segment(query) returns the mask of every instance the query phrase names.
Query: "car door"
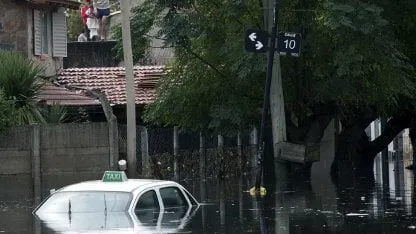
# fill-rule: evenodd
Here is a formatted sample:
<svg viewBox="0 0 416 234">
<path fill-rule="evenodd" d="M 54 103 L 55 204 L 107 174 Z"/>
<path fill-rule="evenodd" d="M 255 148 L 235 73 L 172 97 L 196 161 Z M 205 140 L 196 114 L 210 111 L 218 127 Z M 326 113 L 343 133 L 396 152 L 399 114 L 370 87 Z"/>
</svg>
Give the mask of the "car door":
<svg viewBox="0 0 416 234">
<path fill-rule="evenodd" d="M 135 215 L 140 223 L 144 226 L 150 227 L 154 227 L 157 226 L 160 212 L 161 208 L 156 190 L 152 189 L 145 191 L 139 195 L 138 199 L 135 205 L 134 210 Z"/>
<path fill-rule="evenodd" d="M 159 188 L 159 194 L 163 204 L 164 210 L 161 222 L 162 226 L 166 228 L 177 228 L 181 225 L 181 221 L 188 215 L 191 208 L 188 200 L 183 192 L 179 187 L 175 186 L 168 186 Z"/>
</svg>

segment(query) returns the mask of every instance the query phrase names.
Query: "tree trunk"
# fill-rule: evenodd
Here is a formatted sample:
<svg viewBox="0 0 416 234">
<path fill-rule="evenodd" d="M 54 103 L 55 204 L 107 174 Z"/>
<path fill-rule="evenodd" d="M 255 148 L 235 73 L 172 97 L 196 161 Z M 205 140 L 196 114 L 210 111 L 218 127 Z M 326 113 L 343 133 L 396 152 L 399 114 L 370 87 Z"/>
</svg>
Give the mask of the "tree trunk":
<svg viewBox="0 0 416 234">
<path fill-rule="evenodd" d="M 344 185 L 349 185 L 359 183 L 370 184 L 374 183 L 374 174 L 373 170 L 374 160 L 377 154 L 387 147 L 390 142 L 405 128 L 408 127 L 411 117 L 411 113 L 403 113 L 400 115 L 395 116 L 388 121 L 381 135 L 371 142 L 364 129 L 374 120 L 371 114 L 365 117 L 351 125 L 347 126 L 339 136 L 338 140 L 336 153 L 331 168 L 331 175 L 335 183 L 340 183 Z"/>
<path fill-rule="evenodd" d="M 331 167 L 331 174 L 332 178 L 336 184 L 351 185 L 351 183 L 362 182 L 371 184 L 374 182 L 373 167 L 374 157 L 363 154 L 363 149 L 366 148 L 369 142 L 368 137 L 365 132 L 365 129 L 357 124 L 351 127 L 347 128 L 339 135 L 337 147 L 335 154 L 334 160 Z"/>
</svg>

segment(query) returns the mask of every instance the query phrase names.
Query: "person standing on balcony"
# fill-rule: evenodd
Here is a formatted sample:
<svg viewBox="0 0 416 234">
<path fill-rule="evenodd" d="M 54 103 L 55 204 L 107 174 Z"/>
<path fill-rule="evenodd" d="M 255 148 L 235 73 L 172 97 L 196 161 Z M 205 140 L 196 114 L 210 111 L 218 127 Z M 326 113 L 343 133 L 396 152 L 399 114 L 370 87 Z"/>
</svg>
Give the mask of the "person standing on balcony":
<svg viewBox="0 0 416 234">
<path fill-rule="evenodd" d="M 93 0 L 93 5 L 97 12 L 97 18 L 99 19 L 100 27 L 100 32 L 101 40 L 106 40 L 107 32 L 107 19 L 110 14 L 110 5 L 109 0 Z"/>
<path fill-rule="evenodd" d="M 88 28 L 90 32 L 89 33 L 90 38 L 89 39 L 93 41 L 98 41 L 99 29 L 99 21 L 96 16 L 98 14 L 92 6 L 87 10 L 86 14 L 88 15 L 87 24 Z"/>
<path fill-rule="evenodd" d="M 90 38 L 89 31 L 87 24 L 88 15 L 86 13 L 90 7 L 89 5 L 89 1 L 87 0 L 86 1 L 82 1 L 80 12 L 82 18 L 83 28 L 83 32 L 84 36 L 88 39 Z"/>
</svg>

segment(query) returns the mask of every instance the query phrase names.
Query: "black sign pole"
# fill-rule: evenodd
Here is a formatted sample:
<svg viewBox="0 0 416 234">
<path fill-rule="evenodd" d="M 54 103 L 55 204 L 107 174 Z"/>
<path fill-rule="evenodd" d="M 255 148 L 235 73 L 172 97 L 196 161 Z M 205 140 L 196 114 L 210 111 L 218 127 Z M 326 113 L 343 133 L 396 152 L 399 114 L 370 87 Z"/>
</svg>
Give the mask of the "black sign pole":
<svg viewBox="0 0 416 234">
<path fill-rule="evenodd" d="M 269 51 L 268 62 L 266 77 L 265 89 L 264 94 L 264 98 L 262 114 L 261 124 L 259 140 L 259 149 L 257 157 L 257 171 L 256 175 L 255 188 L 257 196 L 260 196 L 260 188 L 262 180 L 263 175 L 264 159 L 264 145 L 265 147 L 264 137 L 266 117 L 267 116 L 270 104 L 270 90 L 272 77 L 274 57 L 277 35 L 278 10 L 279 6 L 279 0 L 275 0 L 274 5 L 274 18 L 272 30 L 271 35 L 271 43 Z"/>
</svg>

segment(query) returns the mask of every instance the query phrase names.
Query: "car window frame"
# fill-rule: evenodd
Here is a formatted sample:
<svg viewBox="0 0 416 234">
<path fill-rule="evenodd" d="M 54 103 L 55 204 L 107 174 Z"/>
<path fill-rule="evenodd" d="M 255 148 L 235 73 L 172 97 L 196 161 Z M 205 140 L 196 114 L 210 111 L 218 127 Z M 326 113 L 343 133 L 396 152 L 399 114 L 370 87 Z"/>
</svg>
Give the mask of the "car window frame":
<svg viewBox="0 0 416 234">
<path fill-rule="evenodd" d="M 130 207 L 129 212 L 134 220 L 134 222 L 140 224 L 141 222 L 135 213 L 135 207 L 136 207 L 139 200 L 140 196 L 149 191 L 154 190 L 156 193 L 158 200 L 160 209 L 158 217 L 158 219 L 156 227 L 160 229 L 162 224 L 163 216 L 163 214 L 166 209 L 163 203 L 162 196 L 161 198 L 160 190 L 161 188 L 172 187 L 178 188 L 185 198 L 188 204 L 187 212 L 186 213 L 185 217 L 189 218 L 194 207 L 194 206 L 190 200 L 191 199 L 195 199 L 197 206 L 195 207 L 199 207 L 199 203 L 196 199 L 192 197 L 190 198 L 186 192 L 187 191 L 184 187 L 179 184 L 175 183 L 170 183 L 168 184 L 164 184 L 155 186 L 151 186 L 139 191 L 137 191 L 137 190 L 133 192 L 133 196 L 132 203 Z M 181 220 L 180 228 L 181 227 L 185 226 L 184 220 Z"/>
<path fill-rule="evenodd" d="M 140 192 L 136 197 L 134 203 L 132 207 L 133 208 L 133 212 L 135 212 L 135 209 L 138 203 L 141 196 L 148 192 L 153 191 L 155 192 L 156 196 L 159 206 L 159 210 L 162 210 L 161 202 L 160 197 L 157 190 L 152 187 L 145 190 L 141 191 Z"/>
<path fill-rule="evenodd" d="M 170 185 L 162 186 L 158 188 L 160 199 L 162 202 L 164 208 L 165 209 L 163 210 L 168 209 L 170 208 L 165 208 L 164 206 L 163 199 L 160 193 L 160 189 L 169 188 L 173 187 L 174 188 L 178 189 L 182 194 L 182 195 L 185 199 L 188 205 L 188 208 L 193 206 L 189 199 L 187 195 L 181 187 L 177 185 L 171 184 Z"/>
<path fill-rule="evenodd" d="M 66 191 L 62 189 L 59 190 L 54 192 L 53 193 L 48 195 L 47 198 L 42 201 L 32 212 L 33 215 L 37 216 L 36 214 L 40 208 L 41 207 L 53 196 L 57 194 L 79 192 L 117 192 L 129 194 L 129 202 L 126 206 L 126 210 L 123 212 L 129 212 L 131 208 L 129 204 L 130 202 L 130 204 L 133 202 L 134 198 L 134 194 L 131 192 L 120 191 L 104 190 L 92 190 L 74 191 Z"/>
</svg>

